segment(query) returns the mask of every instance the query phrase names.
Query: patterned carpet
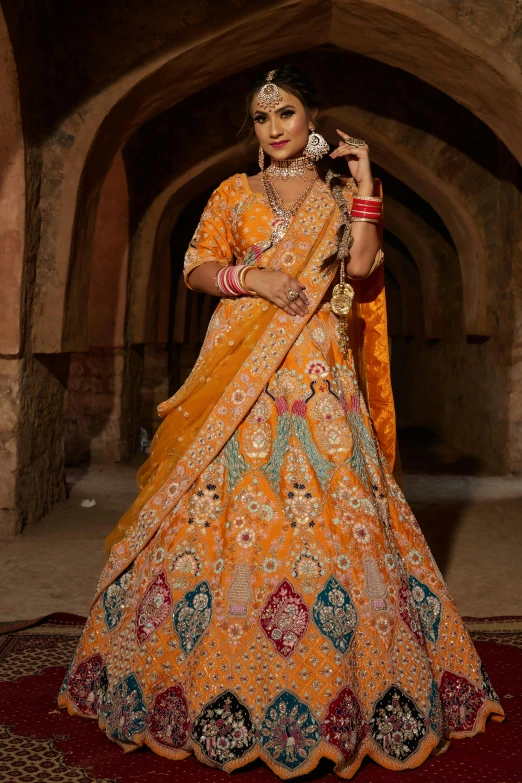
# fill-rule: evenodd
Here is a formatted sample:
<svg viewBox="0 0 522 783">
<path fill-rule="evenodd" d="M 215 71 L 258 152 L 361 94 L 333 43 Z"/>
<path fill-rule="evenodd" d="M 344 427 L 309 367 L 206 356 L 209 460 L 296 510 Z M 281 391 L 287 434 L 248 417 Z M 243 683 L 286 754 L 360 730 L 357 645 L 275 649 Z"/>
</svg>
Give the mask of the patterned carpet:
<svg viewBox="0 0 522 783">
<path fill-rule="evenodd" d="M 146 750 L 124 755 L 120 748 L 108 741 L 93 721 L 70 717 L 56 707 L 56 696 L 83 626 L 83 618 L 72 615 L 55 614 L 30 622 L 0 624 L 0 783 L 75 783 L 80 780 L 89 783 L 154 783 L 179 780 L 189 783 L 216 783 L 229 780 L 231 776 L 201 764 L 192 757 L 180 762 L 168 761 Z M 412 783 L 522 783 L 522 617 L 499 617 L 495 618 L 464 618 L 507 714 L 504 724 L 489 723 L 486 732 L 471 739 L 455 741 L 447 753 L 430 759 L 420 768 L 401 775 Z M 386 771 L 369 760 L 354 777 L 357 783 L 398 783 L 401 773 Z M 261 762 L 257 761 L 233 774 L 245 783 L 262 783 L 279 779 Z M 333 763 L 323 758 L 321 765 L 312 773 L 297 780 L 333 783 L 341 780 L 331 771 Z"/>
</svg>

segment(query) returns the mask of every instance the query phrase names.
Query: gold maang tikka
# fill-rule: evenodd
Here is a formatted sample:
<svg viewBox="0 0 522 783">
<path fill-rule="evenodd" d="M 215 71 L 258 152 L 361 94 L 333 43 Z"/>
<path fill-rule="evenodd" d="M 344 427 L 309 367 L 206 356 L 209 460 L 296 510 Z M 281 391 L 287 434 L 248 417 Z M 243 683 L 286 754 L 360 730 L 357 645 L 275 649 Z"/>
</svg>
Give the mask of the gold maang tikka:
<svg viewBox="0 0 522 783">
<path fill-rule="evenodd" d="M 270 112 L 276 105 L 282 101 L 282 96 L 276 84 L 273 83 L 272 80 L 276 72 L 276 69 L 269 71 L 266 78 L 266 82 L 261 88 L 257 96 L 258 101 L 261 107 Z"/>
</svg>

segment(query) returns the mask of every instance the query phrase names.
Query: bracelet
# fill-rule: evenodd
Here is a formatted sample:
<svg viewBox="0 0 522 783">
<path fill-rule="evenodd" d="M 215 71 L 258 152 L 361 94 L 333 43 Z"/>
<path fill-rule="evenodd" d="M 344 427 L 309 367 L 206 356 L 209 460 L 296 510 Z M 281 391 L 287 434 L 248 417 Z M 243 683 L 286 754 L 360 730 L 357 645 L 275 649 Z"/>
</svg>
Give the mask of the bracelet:
<svg viewBox="0 0 522 783">
<path fill-rule="evenodd" d="M 352 223 L 355 222 L 364 222 L 371 223 L 377 225 L 380 223 L 380 219 L 376 219 L 364 217 L 352 217 Z"/>
<path fill-rule="evenodd" d="M 256 297 L 259 295 L 250 289 L 247 285 L 245 279 L 248 272 L 255 267 L 251 265 L 242 265 L 238 275 L 238 279 L 239 285 L 251 296 Z"/>
<path fill-rule="evenodd" d="M 382 203 L 383 201 L 383 197 L 367 196 L 360 196 L 358 195 L 353 197 L 353 202 L 359 201 L 360 202 L 377 202 Z"/>
</svg>

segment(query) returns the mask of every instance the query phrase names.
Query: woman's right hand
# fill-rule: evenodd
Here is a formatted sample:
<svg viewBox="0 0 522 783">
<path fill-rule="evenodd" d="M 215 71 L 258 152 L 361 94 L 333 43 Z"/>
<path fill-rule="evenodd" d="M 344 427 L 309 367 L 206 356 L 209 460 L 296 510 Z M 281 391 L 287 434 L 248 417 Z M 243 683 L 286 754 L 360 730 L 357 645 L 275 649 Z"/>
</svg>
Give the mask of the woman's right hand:
<svg viewBox="0 0 522 783">
<path fill-rule="evenodd" d="M 304 292 L 306 287 L 294 278 L 284 272 L 276 270 L 265 270 L 254 267 L 245 274 L 245 283 L 248 288 L 267 300 L 275 304 L 287 313 L 294 316 L 302 316 L 308 314 L 309 301 Z M 286 292 L 290 289 L 297 291 L 299 295 L 295 300 L 289 302 Z"/>
</svg>

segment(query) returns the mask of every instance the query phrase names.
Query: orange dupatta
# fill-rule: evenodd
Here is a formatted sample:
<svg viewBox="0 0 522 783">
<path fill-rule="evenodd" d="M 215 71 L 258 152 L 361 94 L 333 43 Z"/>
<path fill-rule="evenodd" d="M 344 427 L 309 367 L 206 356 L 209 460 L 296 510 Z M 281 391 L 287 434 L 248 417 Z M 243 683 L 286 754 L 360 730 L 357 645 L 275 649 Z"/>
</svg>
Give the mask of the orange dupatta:
<svg viewBox="0 0 522 783">
<path fill-rule="evenodd" d="M 210 323 L 202 350 L 189 378 L 174 396 L 157 408 L 165 418 L 152 441 L 150 457 L 137 474 L 141 492 L 105 542 L 110 553 L 101 577 L 96 599 L 107 586 L 123 572 L 156 532 L 162 522 L 224 445 L 255 402 L 269 378 L 277 368 L 321 302 L 337 269 L 321 270 L 323 260 L 331 255 L 336 243 L 335 207 L 328 186 L 318 183 L 295 217 L 285 237 L 285 242 L 294 241 L 303 249 L 290 273 L 306 285 L 310 306 L 308 315 L 300 319 L 293 319 L 277 307 L 261 299 L 221 300 Z M 386 328 L 383 285 L 377 293 L 375 303 L 364 302 L 365 294 L 371 289 L 366 280 L 359 282 L 361 300 L 355 326 L 361 317 L 365 325 L 363 339 L 365 356 L 379 344 L 382 322 Z M 391 450 L 391 430 L 395 425 L 390 420 L 391 387 L 387 383 L 375 385 L 371 367 L 366 373 L 369 405 L 380 415 L 379 428 L 385 434 L 383 451 L 393 465 L 395 442 Z M 228 322 L 235 340 L 227 340 L 219 330 Z M 306 232 L 298 218 L 306 205 L 307 209 Z M 280 250 L 277 246 L 266 253 L 271 259 Z M 382 268 L 375 272 L 376 279 L 382 279 Z M 384 356 L 380 361 L 386 367 Z"/>
</svg>

